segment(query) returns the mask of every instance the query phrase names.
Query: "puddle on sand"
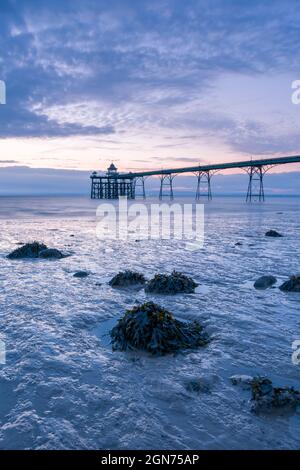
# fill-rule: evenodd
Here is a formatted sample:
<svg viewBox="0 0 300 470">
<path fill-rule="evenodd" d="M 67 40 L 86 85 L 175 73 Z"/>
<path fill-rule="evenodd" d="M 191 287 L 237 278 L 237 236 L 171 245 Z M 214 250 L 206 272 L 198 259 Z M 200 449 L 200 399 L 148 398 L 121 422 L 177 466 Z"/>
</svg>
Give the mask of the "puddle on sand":
<svg viewBox="0 0 300 470">
<path fill-rule="evenodd" d="M 111 348 L 111 343 L 110 332 L 115 325 L 117 324 L 118 318 L 111 318 L 107 320 L 100 323 L 97 327 L 92 330 L 92 332 L 100 341 L 102 346 L 106 348 Z"/>
</svg>

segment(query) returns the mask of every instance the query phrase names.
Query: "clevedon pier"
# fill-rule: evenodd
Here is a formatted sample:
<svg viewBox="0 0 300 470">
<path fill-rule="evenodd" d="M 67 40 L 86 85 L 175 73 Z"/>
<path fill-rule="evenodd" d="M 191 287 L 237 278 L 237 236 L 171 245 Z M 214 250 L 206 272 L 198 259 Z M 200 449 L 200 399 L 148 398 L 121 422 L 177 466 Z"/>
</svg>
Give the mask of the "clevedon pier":
<svg viewBox="0 0 300 470">
<path fill-rule="evenodd" d="M 119 173 L 113 162 L 110 166 L 105 174 L 100 174 L 93 172 L 91 176 L 91 199 L 117 199 L 121 196 L 125 196 L 129 199 L 134 199 L 139 196 L 146 199 L 146 189 L 145 182 L 148 177 L 158 177 L 160 181 L 159 198 L 161 200 L 166 197 L 173 201 L 174 196 L 173 181 L 176 176 L 187 173 L 195 176 L 195 197 L 197 201 L 203 198 L 208 200 L 212 200 L 212 186 L 211 181 L 213 176 L 218 172 L 231 169 L 239 169 L 245 171 L 248 175 L 248 186 L 246 196 L 246 202 L 258 201 L 262 203 L 265 199 L 264 186 L 264 179 L 265 175 L 268 171 L 276 166 L 296 163 L 300 163 L 300 156 L 287 156 L 283 157 L 269 158 L 235 162 L 202 165 L 187 167 L 166 169 L 145 171 L 124 173 Z"/>
</svg>

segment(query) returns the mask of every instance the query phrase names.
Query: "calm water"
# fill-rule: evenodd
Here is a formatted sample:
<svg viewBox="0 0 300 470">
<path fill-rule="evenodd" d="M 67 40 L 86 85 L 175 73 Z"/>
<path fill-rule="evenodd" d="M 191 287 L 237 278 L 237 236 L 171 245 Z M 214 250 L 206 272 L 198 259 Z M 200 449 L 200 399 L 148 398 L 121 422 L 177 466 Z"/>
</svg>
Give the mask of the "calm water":
<svg viewBox="0 0 300 470">
<path fill-rule="evenodd" d="M 300 367 L 291 364 L 292 342 L 300 337 L 300 294 L 283 294 L 277 286 L 290 275 L 299 273 L 300 237 L 300 199 L 271 198 L 264 204 L 247 205 L 239 198 L 218 198 L 205 206 L 205 244 L 201 250 L 189 252 L 181 240 L 147 240 L 137 241 L 98 240 L 95 234 L 97 201 L 80 198 L 44 198 L 0 198 L 0 306 L 0 333 L 7 349 L 7 364 L 0 366 L 0 448 L 84 448 L 122 448 L 210 449 L 243 448 L 300 448 L 300 413 L 280 413 L 275 416 L 257 416 L 250 413 L 249 393 L 232 386 L 229 379 L 232 374 L 265 374 L 279 385 L 293 385 L 300 389 Z M 153 358 L 138 354 L 112 353 L 105 335 L 125 309 L 145 300 L 153 300 L 167 308 L 180 319 L 198 319 L 204 323 L 213 339 L 207 348 L 173 357 Z M 195 294 L 170 297 L 146 295 L 143 291 L 115 291 L 107 283 L 115 273 L 126 268 L 142 271 L 147 278 L 158 272 L 168 272 L 175 268 L 191 276 L 201 284 Z M 15 262 L 7 260 L 6 256 L 18 243 L 36 240 L 72 253 L 71 257 L 58 261 L 27 260 Z M 253 282 L 262 274 L 273 274 L 279 279 L 276 288 L 261 292 L 253 289 Z M 187 382 L 201 378 L 208 384 L 210 392 L 198 394 L 186 390 Z M 285 236 L 280 239 L 267 239 L 263 234 L 270 228 L 280 230 Z M 73 272 L 86 269 L 92 274 L 86 279 L 74 279 Z"/>
</svg>

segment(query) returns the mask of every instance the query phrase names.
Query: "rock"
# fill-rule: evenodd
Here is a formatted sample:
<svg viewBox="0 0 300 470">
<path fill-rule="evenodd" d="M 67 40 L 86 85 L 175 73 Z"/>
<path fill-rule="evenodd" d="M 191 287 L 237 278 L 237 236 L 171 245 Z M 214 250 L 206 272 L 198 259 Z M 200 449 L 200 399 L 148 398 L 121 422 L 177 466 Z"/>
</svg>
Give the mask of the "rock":
<svg viewBox="0 0 300 470">
<path fill-rule="evenodd" d="M 281 290 L 287 292 L 300 292 L 300 275 L 294 275 L 296 276 L 291 276 L 289 280 L 283 283 L 279 288 Z"/>
<path fill-rule="evenodd" d="M 265 236 L 270 237 L 280 237 L 284 236 L 275 230 L 270 230 L 266 232 L 265 235 Z"/>
<path fill-rule="evenodd" d="M 195 289 L 198 285 L 193 279 L 179 272 L 173 271 L 171 275 L 161 274 L 156 274 L 153 279 L 149 281 L 145 289 L 145 291 L 149 293 L 166 294 L 189 293 L 194 293 Z"/>
<path fill-rule="evenodd" d="M 264 290 L 268 288 L 273 286 L 277 281 L 277 280 L 274 276 L 270 275 L 264 275 L 257 279 L 254 284 L 255 289 Z"/>
<path fill-rule="evenodd" d="M 239 242 L 235 243 L 235 246 L 241 246 L 244 244 L 242 242 Z"/>
<path fill-rule="evenodd" d="M 66 256 L 62 254 L 59 250 L 55 249 L 49 249 L 46 245 L 36 242 L 28 243 L 15 250 L 6 257 L 12 259 L 34 258 L 55 259 L 60 259 Z"/>
<path fill-rule="evenodd" d="M 154 355 L 162 355 L 179 351 L 203 346 L 208 343 L 208 335 L 203 331 L 203 327 L 197 322 L 191 322 L 187 323 L 174 319 L 170 312 L 152 302 L 148 302 L 134 307 L 130 310 L 127 310 L 124 316 L 120 319 L 115 327 L 110 332 L 113 350 L 125 351 L 132 350 L 139 350 L 146 351 Z"/>
<path fill-rule="evenodd" d="M 127 270 L 123 272 L 120 272 L 110 280 L 109 285 L 114 288 L 127 287 L 135 285 L 141 285 L 145 284 L 146 280 L 144 276 L 140 273 L 128 270 Z"/>
<path fill-rule="evenodd" d="M 78 278 L 85 278 L 89 276 L 89 273 L 85 271 L 79 271 L 75 273 L 74 273 L 73 277 Z"/>
<path fill-rule="evenodd" d="M 38 258 L 43 250 L 47 250 L 48 249 L 46 245 L 39 243 L 35 241 L 35 242 L 25 244 L 19 248 L 16 249 L 7 256 L 7 258 L 12 259 L 36 258 Z"/>
<path fill-rule="evenodd" d="M 234 376 L 230 378 L 234 385 L 242 385 L 243 388 L 251 390 L 251 410 L 256 413 L 263 412 L 269 412 L 275 409 L 286 407 L 293 408 L 300 404 L 300 392 L 291 387 L 274 387 L 272 381 L 266 377 L 260 376 L 255 377 L 245 376 Z"/>
<path fill-rule="evenodd" d="M 291 387 L 292 388 L 286 387 L 281 388 L 279 387 L 273 387 L 272 381 L 264 377 L 255 377 L 252 381 L 251 386 L 252 398 L 251 396 L 252 407 L 252 411 L 257 412 L 266 411 L 270 411 L 273 409 L 285 407 L 294 408 L 300 403 L 300 392 Z"/>
<path fill-rule="evenodd" d="M 55 249 L 51 248 L 51 249 L 48 248 L 41 251 L 40 250 L 39 256 L 40 258 L 49 259 L 60 259 L 66 256 L 62 254 L 62 252 L 57 249 Z"/>
</svg>

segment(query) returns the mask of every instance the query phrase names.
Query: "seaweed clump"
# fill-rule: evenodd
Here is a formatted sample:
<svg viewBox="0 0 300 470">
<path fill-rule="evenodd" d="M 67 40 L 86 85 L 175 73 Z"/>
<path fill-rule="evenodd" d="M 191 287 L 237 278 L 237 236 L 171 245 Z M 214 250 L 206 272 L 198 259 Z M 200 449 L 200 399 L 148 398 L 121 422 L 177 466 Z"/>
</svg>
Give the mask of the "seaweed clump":
<svg viewBox="0 0 300 470">
<path fill-rule="evenodd" d="M 284 407 L 295 408 L 300 402 L 300 392 L 296 390 L 292 387 L 274 387 L 271 380 L 270 380 L 265 377 L 255 377 L 251 384 L 251 388 L 252 396 L 251 401 L 253 402 L 252 411 L 258 412 L 261 411 L 268 411 L 275 408 L 280 408 Z"/>
<path fill-rule="evenodd" d="M 28 243 L 16 249 L 7 256 L 7 258 L 12 259 L 34 258 L 38 258 L 39 257 L 41 252 L 48 249 L 46 245 L 35 241 L 31 243 Z"/>
<path fill-rule="evenodd" d="M 198 285 L 192 278 L 174 270 L 170 275 L 164 274 L 155 274 L 154 278 L 149 281 L 145 289 L 146 292 L 150 293 L 165 294 L 170 295 L 180 293 L 194 293 L 195 289 Z"/>
<path fill-rule="evenodd" d="M 266 377 L 262 376 L 258 376 L 256 377 L 246 377 L 247 380 L 236 381 L 232 380 L 233 384 L 243 383 L 248 386 L 244 388 L 249 388 L 251 392 L 251 401 L 252 405 L 251 410 L 256 413 L 261 412 L 270 412 L 273 410 L 283 408 L 296 408 L 300 403 L 300 392 L 291 387 L 274 387 L 272 381 Z M 235 380 L 235 377 L 231 378 Z"/>
<path fill-rule="evenodd" d="M 140 273 L 128 270 L 127 270 L 123 272 L 120 272 L 111 279 L 109 283 L 110 286 L 116 288 L 124 287 L 128 287 L 134 285 L 145 284 L 146 280 L 144 276 Z"/>
<path fill-rule="evenodd" d="M 162 355 L 177 352 L 181 350 L 194 348 L 206 345 L 208 342 L 208 337 L 203 328 L 198 322 L 191 322 L 187 323 L 175 319 L 170 312 L 152 302 L 148 302 L 126 311 L 125 315 L 119 320 L 117 324 L 110 332 L 113 350 L 125 351 L 136 350 L 146 351 L 154 355 Z"/>
<path fill-rule="evenodd" d="M 34 258 L 53 259 L 60 259 L 66 257 L 60 250 L 52 248 L 48 248 L 45 244 L 34 241 L 35 242 L 25 244 L 22 246 L 16 249 L 7 256 L 7 258 L 12 259 L 30 259 Z"/>
<path fill-rule="evenodd" d="M 283 283 L 279 288 L 281 291 L 292 292 L 300 292 L 300 275 L 293 275 L 295 276 L 291 276 L 289 280 Z"/>
</svg>

